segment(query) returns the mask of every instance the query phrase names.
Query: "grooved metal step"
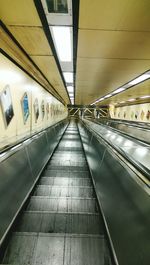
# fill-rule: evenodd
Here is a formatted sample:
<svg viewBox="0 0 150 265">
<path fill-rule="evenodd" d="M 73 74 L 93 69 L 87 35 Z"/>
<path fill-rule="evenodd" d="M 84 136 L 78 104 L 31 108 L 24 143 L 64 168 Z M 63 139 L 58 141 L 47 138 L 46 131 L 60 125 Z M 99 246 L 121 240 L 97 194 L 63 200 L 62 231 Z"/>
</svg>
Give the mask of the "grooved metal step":
<svg viewBox="0 0 150 265">
<path fill-rule="evenodd" d="M 4 262 L 8 264 L 13 263 L 21 265 L 29 265 L 33 264 L 48 265 L 52 265 L 56 264 L 63 265 L 104 265 L 104 261 L 105 241 L 103 236 L 78 235 L 66 234 L 65 235 L 61 234 L 24 233 L 15 233 L 10 244 L 5 257 Z"/>
<path fill-rule="evenodd" d="M 40 184 L 49 185 L 66 186 L 91 186 L 91 180 L 88 178 L 77 178 L 69 177 L 71 178 L 63 177 L 64 178 L 58 177 L 42 177 L 40 181 Z"/>
<path fill-rule="evenodd" d="M 44 211 L 63 212 L 61 211 L 68 212 L 83 212 L 83 213 L 87 212 L 94 213 L 98 212 L 98 209 L 97 204 L 95 199 L 91 199 L 83 198 L 85 199 L 71 198 L 54 198 L 48 197 L 50 198 L 41 197 L 35 196 L 37 197 L 31 197 L 31 199 L 27 208 L 27 210 L 36 211 Z"/>
<path fill-rule="evenodd" d="M 84 186 L 77 186 L 71 187 L 62 186 L 46 185 L 39 185 L 34 193 L 34 196 L 44 196 L 61 197 L 77 197 L 90 198 L 94 197 L 94 193 L 93 188 Z"/>
<path fill-rule="evenodd" d="M 55 233 L 62 233 L 81 234 L 103 234 L 103 225 L 101 221 L 100 223 L 100 219 L 98 214 L 75 214 L 65 213 L 35 212 L 25 212 L 20 221 L 20 223 L 17 229 L 17 231 L 28 232 L 34 232 Z"/>
<path fill-rule="evenodd" d="M 43 172 L 39 181 L 26 209 L 23 213 L 16 227 L 16 231 L 12 236 L 4 257 L 3 264 L 24 265 L 111 265 L 108 251 L 104 235 L 104 226 L 102 218 L 100 214 L 91 179 L 87 162 L 83 150 L 82 144 L 78 132 L 77 127 L 74 123 L 67 128 L 64 135 L 50 161 Z"/>
<path fill-rule="evenodd" d="M 89 172 L 88 170 L 82 171 L 76 171 L 74 170 L 73 172 L 68 170 L 67 171 L 63 170 L 59 171 L 61 170 L 53 169 L 49 169 L 51 170 L 45 170 L 42 175 L 42 176 L 49 177 L 58 177 L 65 178 L 63 177 L 72 178 L 89 178 L 90 176 Z"/>
<path fill-rule="evenodd" d="M 51 169 L 64 170 L 69 171 L 73 171 L 71 172 L 76 171 L 87 171 L 88 170 L 88 166 L 83 166 L 75 164 L 77 165 L 59 165 L 55 164 L 57 165 L 50 165 L 46 168 Z"/>
</svg>

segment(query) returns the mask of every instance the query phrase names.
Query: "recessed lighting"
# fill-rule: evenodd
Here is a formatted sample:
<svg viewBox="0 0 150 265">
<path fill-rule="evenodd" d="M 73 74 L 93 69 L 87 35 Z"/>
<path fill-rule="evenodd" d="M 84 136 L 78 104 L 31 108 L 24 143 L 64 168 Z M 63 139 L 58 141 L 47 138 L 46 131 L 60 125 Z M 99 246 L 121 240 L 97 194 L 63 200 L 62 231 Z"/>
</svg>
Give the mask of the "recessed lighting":
<svg viewBox="0 0 150 265">
<path fill-rule="evenodd" d="M 73 83 L 73 73 L 71 72 L 63 72 L 64 77 L 66 82 L 69 83 Z"/>
<path fill-rule="evenodd" d="M 70 27 L 60 26 L 52 26 L 52 33 L 54 40 L 54 41 L 58 55 L 60 61 L 65 62 L 71 62 L 72 60 L 72 44 L 71 33 L 71 29 Z"/>
<path fill-rule="evenodd" d="M 140 97 L 140 99 L 150 98 L 150 95 L 148 95 Z"/>
<path fill-rule="evenodd" d="M 140 76 L 133 80 L 134 81 L 129 82 L 129 85 L 134 85 L 139 83 L 149 78 L 150 78 L 150 74 L 144 74 Z"/>
</svg>

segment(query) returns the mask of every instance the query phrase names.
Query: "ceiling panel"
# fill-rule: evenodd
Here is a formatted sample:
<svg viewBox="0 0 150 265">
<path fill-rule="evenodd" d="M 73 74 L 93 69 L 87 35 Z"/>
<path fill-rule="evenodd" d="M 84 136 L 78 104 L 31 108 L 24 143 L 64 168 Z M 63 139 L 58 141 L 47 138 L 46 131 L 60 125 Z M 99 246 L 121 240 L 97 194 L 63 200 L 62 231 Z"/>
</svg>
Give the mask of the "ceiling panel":
<svg viewBox="0 0 150 265">
<path fill-rule="evenodd" d="M 87 0 L 80 0 L 80 11 L 79 24 L 79 28 L 94 29 L 116 30 L 139 31 L 150 31 L 150 25 L 149 20 L 150 0 L 135 1 L 137 0 L 122 0 L 124 1 L 116 0 L 93 0 L 95 1 Z"/>
<path fill-rule="evenodd" d="M 80 0 L 79 24 L 77 60 L 76 77 L 76 104 L 89 104 L 104 95 L 105 95 L 128 82 L 144 72 L 150 69 L 150 14 L 149 16 L 150 1 L 146 0 L 141 1 L 129 0 L 119 1 L 121 0 L 110 0 L 106 1 L 102 0 L 96 0 L 91 2 L 90 0 Z"/>
<path fill-rule="evenodd" d="M 55 96 L 58 97 L 58 95 L 47 81 L 40 72 L 33 64 L 28 58 L 13 41 L 10 37 L 4 30 L 1 26 L 0 28 L 0 48 L 3 50 L 13 59 L 22 67 L 39 82 L 43 86 Z"/>
<path fill-rule="evenodd" d="M 116 58 L 139 59 L 150 59 L 150 32 L 134 32 L 116 31 L 112 31 L 90 30 L 79 30 L 78 45 L 78 57 L 107 58 L 112 58 L 116 59 Z"/>
<path fill-rule="evenodd" d="M 5 47 L 6 40 L 3 40 L 3 47 L 8 54 L 10 55 L 26 69 L 26 63 L 28 64 L 27 68 L 29 72 L 33 73 L 34 76 L 38 76 L 38 80 L 42 81 L 46 89 L 54 92 L 52 93 L 58 97 L 57 93 L 67 102 L 65 103 L 69 103 L 68 95 L 64 86 L 57 66 L 53 56 L 53 63 L 48 60 L 53 54 L 48 41 L 46 37 L 33 0 L 0 0 L 0 18 L 15 38 L 20 44 L 31 58 L 34 57 L 34 61 L 49 81 L 52 84 L 50 85 L 47 81 L 35 67 L 31 66 L 29 69 L 29 64 L 31 64 L 26 56 L 22 54 L 20 57 L 20 52 L 16 44 L 14 49 L 12 46 L 8 48 L 9 44 L 9 40 L 7 43 L 7 46 Z M 52 89 L 51 85 L 52 85 L 57 92 Z M 38 57 L 35 59 L 36 55 Z"/>
<path fill-rule="evenodd" d="M 60 95 L 68 102 L 68 96 L 65 88 L 62 81 L 60 74 L 59 74 L 55 60 L 53 56 L 31 56 L 31 57 L 33 60 L 42 71 L 49 81 L 55 88 Z"/>
<path fill-rule="evenodd" d="M 150 60 L 141 60 L 109 59 L 104 59 L 82 58 L 78 58 L 77 65 L 77 78 L 76 85 L 77 89 L 76 94 L 76 99 L 79 103 L 77 104 L 84 104 L 83 100 L 85 101 L 85 105 L 91 103 L 99 97 L 104 95 L 114 90 L 118 87 L 126 83 L 127 81 L 132 79 L 139 75 L 141 72 L 147 70 L 150 66 Z M 134 74 L 132 73 L 134 68 Z M 80 91 L 80 93 L 77 92 Z"/>
<path fill-rule="evenodd" d="M 42 27 L 30 27 L 14 26 L 10 26 L 9 29 L 10 31 L 17 40 L 26 51 L 29 55 L 52 55 L 52 52 L 48 43 L 47 39 L 45 35 Z"/>
<path fill-rule="evenodd" d="M 5 24 L 10 25 L 21 25 L 41 26 L 41 22 L 37 13 L 33 0 L 0 0 L 0 18 Z"/>
</svg>

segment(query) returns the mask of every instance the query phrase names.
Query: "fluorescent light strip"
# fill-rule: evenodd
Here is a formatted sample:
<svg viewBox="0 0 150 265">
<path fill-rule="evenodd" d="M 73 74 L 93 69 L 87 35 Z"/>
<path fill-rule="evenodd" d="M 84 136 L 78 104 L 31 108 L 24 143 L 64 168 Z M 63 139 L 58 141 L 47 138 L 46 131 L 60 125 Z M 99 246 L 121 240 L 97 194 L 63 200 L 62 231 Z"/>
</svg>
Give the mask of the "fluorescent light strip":
<svg viewBox="0 0 150 265">
<path fill-rule="evenodd" d="M 143 99 L 150 98 L 150 95 L 148 95 L 140 97 L 140 99 Z"/>
<path fill-rule="evenodd" d="M 125 85 L 124 86 L 126 87 L 121 87 L 117 89 L 110 94 L 107 95 L 91 104 L 92 105 L 96 103 L 98 103 L 98 102 L 110 97 L 123 91 L 130 87 L 130 86 L 135 85 L 141 82 L 150 78 L 150 71 L 136 78 L 130 82 Z M 150 96 L 146 96 L 144 97 L 145 96 L 139 98 L 144 98 L 142 99 L 146 98 L 150 97 Z M 132 99 L 127 101 L 134 101 L 135 99 L 134 100 Z"/>
<path fill-rule="evenodd" d="M 68 93 L 73 93 L 74 89 L 74 87 L 72 86 L 67 86 Z"/>
<path fill-rule="evenodd" d="M 63 72 L 63 73 L 66 83 L 73 83 L 73 73 L 71 72 Z"/>
<path fill-rule="evenodd" d="M 137 99 L 128 99 L 130 100 L 126 100 L 130 102 L 131 101 L 135 101 Z"/>
<path fill-rule="evenodd" d="M 65 62 L 71 62 L 72 60 L 72 42 L 71 29 L 70 27 L 62 26 L 52 26 L 52 33 L 54 40 L 54 41 L 58 55 L 60 61 Z"/>
<path fill-rule="evenodd" d="M 112 94 L 116 94 L 121 92 L 125 90 L 127 88 L 121 87 L 112 92 Z"/>
<path fill-rule="evenodd" d="M 134 81 L 129 82 L 129 85 L 135 85 L 145 80 L 150 78 L 150 74 L 144 74 L 140 76 L 133 80 Z"/>
</svg>

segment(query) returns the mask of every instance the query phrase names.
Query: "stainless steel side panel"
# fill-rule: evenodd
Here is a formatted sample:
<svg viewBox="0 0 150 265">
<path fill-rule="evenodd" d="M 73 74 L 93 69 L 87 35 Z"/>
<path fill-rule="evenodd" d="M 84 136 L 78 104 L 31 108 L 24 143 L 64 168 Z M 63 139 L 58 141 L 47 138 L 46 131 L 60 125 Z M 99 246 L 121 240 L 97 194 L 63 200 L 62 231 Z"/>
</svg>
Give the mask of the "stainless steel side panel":
<svg viewBox="0 0 150 265">
<path fill-rule="evenodd" d="M 100 203 L 115 251 L 120 265 L 149 265 L 150 261 L 150 234 L 149 230 L 150 226 L 150 201 L 149 196 L 134 179 L 134 173 L 129 169 L 120 164 L 119 160 L 96 139 L 83 125 L 79 124 L 79 128 L 87 159 L 91 172 L 95 186 L 98 199 Z"/>
<path fill-rule="evenodd" d="M 0 164 L 0 243 L 1 245 L 1 240 L 23 202 L 34 183 L 38 175 L 52 153 L 58 142 L 67 123 L 67 121 L 63 121 L 49 128 L 39 135 L 31 140 L 29 144 L 23 144 L 22 147 L 17 150 L 11 154 L 4 160 Z"/>
</svg>

